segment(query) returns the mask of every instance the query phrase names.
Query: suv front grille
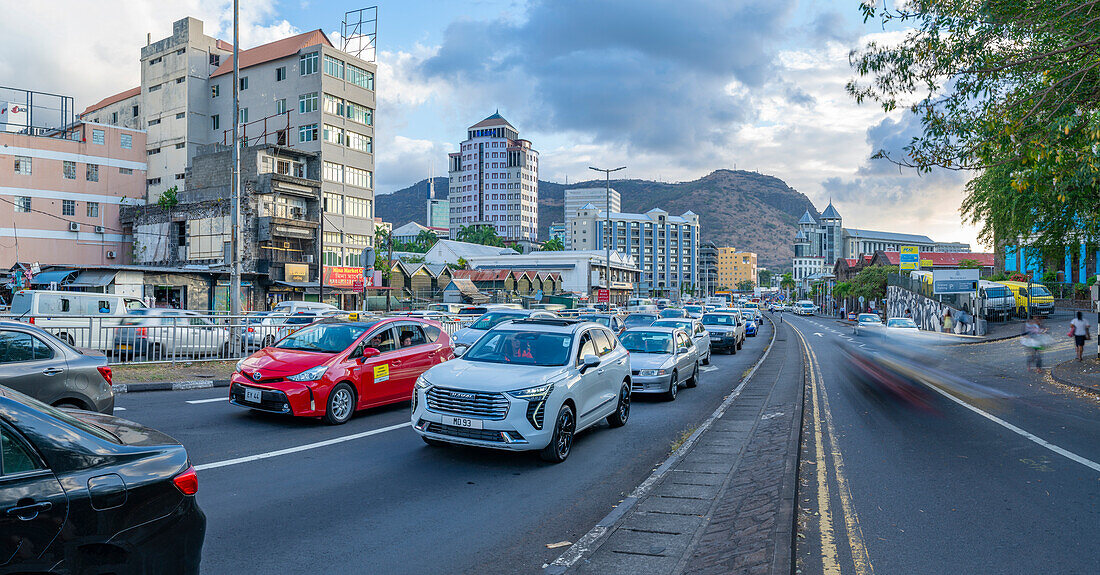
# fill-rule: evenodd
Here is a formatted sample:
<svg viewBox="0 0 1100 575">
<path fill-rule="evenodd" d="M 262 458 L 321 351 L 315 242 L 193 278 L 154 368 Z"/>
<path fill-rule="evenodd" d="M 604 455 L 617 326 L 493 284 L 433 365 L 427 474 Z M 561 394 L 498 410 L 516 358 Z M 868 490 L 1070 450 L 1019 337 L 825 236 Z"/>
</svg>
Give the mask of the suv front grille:
<svg viewBox="0 0 1100 575">
<path fill-rule="evenodd" d="M 492 420 L 505 419 L 508 410 L 509 402 L 501 393 L 472 392 L 435 387 L 431 387 L 426 394 L 427 408 L 431 411 Z"/>
<path fill-rule="evenodd" d="M 431 433 L 491 442 L 504 442 L 501 431 L 497 430 L 484 430 L 470 429 L 442 424 L 433 422 L 428 422 L 427 431 Z"/>
</svg>

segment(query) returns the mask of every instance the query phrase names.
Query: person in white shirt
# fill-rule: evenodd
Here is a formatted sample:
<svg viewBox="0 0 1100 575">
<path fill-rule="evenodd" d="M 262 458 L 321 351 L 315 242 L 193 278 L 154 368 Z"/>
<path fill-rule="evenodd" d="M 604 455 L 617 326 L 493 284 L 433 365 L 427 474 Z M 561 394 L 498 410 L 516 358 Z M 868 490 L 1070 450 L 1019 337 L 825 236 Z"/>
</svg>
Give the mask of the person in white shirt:
<svg viewBox="0 0 1100 575">
<path fill-rule="evenodd" d="M 1071 320 L 1071 333 L 1074 337 L 1076 348 L 1076 360 L 1080 362 L 1082 359 L 1084 346 L 1084 342 L 1090 338 L 1090 327 L 1088 323 L 1083 320 L 1083 312 L 1077 311 L 1075 319 Z"/>
</svg>

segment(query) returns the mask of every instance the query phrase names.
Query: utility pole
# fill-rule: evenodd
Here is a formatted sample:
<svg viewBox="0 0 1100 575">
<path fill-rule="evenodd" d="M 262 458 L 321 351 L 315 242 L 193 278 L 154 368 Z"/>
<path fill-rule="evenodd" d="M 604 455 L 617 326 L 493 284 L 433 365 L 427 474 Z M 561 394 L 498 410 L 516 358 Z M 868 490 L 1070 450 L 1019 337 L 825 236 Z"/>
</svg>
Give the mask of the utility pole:
<svg viewBox="0 0 1100 575">
<path fill-rule="evenodd" d="M 393 251 L 392 230 L 387 236 L 388 252 L 387 261 L 388 269 L 386 297 L 386 311 L 387 313 L 391 311 L 391 298 L 392 285 Z"/>
<path fill-rule="evenodd" d="M 233 7 L 233 142 L 232 160 L 233 164 L 231 229 L 232 227 L 231 250 L 231 262 L 230 311 L 232 317 L 230 325 L 237 321 L 241 313 L 241 263 L 240 212 L 241 208 L 240 187 L 240 139 L 239 135 L 240 123 L 239 80 L 239 11 L 238 0 L 234 0 Z M 236 327 L 230 331 L 233 350 L 240 350 L 240 331 Z"/>
<path fill-rule="evenodd" d="M 323 304 L 323 294 L 324 286 L 323 282 L 324 258 L 324 226 L 325 204 L 324 192 L 321 189 L 321 200 L 319 206 L 319 216 L 318 247 L 318 302 Z"/>
<path fill-rule="evenodd" d="M 608 297 L 606 304 L 606 310 L 609 321 L 608 326 L 611 327 L 611 275 L 610 252 L 611 244 L 614 239 L 611 231 L 610 188 L 610 173 L 627 168 L 624 166 L 612 169 L 605 169 L 590 167 L 591 170 L 605 173 L 606 182 L 605 205 L 605 226 L 606 238 L 605 242 L 606 274 L 605 282 L 607 287 Z"/>
</svg>

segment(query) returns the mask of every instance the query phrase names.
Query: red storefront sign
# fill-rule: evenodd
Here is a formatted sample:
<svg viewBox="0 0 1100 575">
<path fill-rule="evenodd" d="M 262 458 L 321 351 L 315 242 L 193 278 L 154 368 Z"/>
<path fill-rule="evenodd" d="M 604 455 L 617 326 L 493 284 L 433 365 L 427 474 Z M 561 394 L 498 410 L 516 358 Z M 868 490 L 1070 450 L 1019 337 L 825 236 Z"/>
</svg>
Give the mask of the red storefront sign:
<svg viewBox="0 0 1100 575">
<path fill-rule="evenodd" d="M 596 289 L 597 293 L 597 303 L 609 303 L 609 290 L 605 288 Z"/>
<path fill-rule="evenodd" d="M 360 284 L 358 289 L 362 290 L 363 272 L 363 267 L 358 267 L 324 266 L 324 285 L 331 287 L 338 288 L 355 289 L 355 284 L 357 280 Z"/>
</svg>

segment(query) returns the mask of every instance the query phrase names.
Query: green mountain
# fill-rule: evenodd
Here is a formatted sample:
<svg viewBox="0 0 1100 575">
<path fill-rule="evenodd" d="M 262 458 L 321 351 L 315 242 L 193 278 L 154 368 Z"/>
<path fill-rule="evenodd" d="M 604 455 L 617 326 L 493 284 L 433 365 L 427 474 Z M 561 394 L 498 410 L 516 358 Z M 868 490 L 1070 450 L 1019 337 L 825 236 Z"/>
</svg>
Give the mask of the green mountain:
<svg viewBox="0 0 1100 575">
<path fill-rule="evenodd" d="M 643 212 L 656 207 L 677 215 L 690 210 L 700 215 L 701 239 L 723 246 L 731 246 L 758 253 L 760 265 L 773 269 L 789 269 L 793 253 L 791 241 L 795 233 L 798 220 L 807 209 L 816 217 L 818 213 L 809 198 L 775 177 L 748 171 L 719 170 L 691 182 L 667 183 L 644 180 L 613 180 L 612 187 L 621 193 L 623 211 Z M 412 220 L 424 224 L 426 216 L 427 181 L 423 180 L 395 193 L 376 196 L 376 215 L 398 227 Z M 602 180 L 564 184 L 539 181 L 539 211 L 540 237 L 545 237 L 550 223 L 563 221 L 564 191 L 568 188 L 599 187 L 605 185 Z M 446 197 L 447 178 L 435 178 L 436 197 Z"/>
</svg>

